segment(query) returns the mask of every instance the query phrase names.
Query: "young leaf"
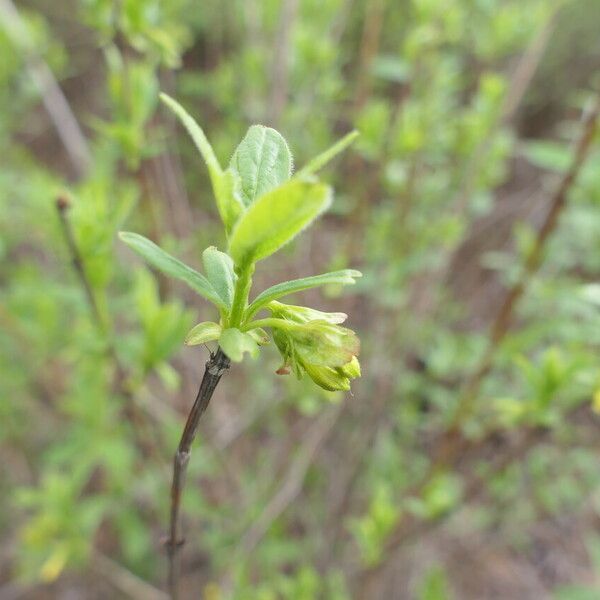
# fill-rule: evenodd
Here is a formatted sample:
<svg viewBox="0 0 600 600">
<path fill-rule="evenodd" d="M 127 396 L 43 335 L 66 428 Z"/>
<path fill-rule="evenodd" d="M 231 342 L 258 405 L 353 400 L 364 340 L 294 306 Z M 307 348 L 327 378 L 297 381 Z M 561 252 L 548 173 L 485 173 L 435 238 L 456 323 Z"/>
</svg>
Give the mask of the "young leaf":
<svg viewBox="0 0 600 600">
<path fill-rule="evenodd" d="M 272 254 L 295 237 L 330 205 L 332 196 L 331 189 L 323 184 L 299 180 L 291 180 L 264 195 L 254 202 L 239 219 L 232 233 L 230 241 L 230 253 L 237 267 L 243 269 L 255 262 L 265 258 Z"/>
<path fill-rule="evenodd" d="M 251 318 L 255 314 L 263 307 L 270 302 L 287 295 L 300 291 L 328 284 L 339 284 L 346 285 L 355 283 L 355 279 L 363 275 L 357 270 L 346 269 L 323 274 L 284 282 L 275 285 L 265 290 L 258 295 L 250 305 L 247 310 L 247 318 Z"/>
<path fill-rule="evenodd" d="M 167 253 L 147 238 L 135 233 L 129 232 L 120 232 L 118 237 L 139 254 L 151 265 L 162 272 L 168 275 L 183 281 L 194 290 L 206 299 L 213 303 L 220 308 L 227 309 L 226 305 L 214 289 L 210 283 L 204 276 Z"/>
<path fill-rule="evenodd" d="M 202 257 L 203 263 L 207 278 L 214 289 L 226 305 L 227 307 L 231 307 L 233 298 L 235 281 L 236 277 L 234 273 L 232 260 L 228 255 L 220 251 L 216 247 L 212 246 L 204 250 Z"/>
<path fill-rule="evenodd" d="M 315 173 L 322 168 L 336 156 L 346 149 L 359 135 L 358 131 L 354 130 L 345 136 L 325 151 L 314 158 L 296 174 L 299 177 L 304 177 Z"/>
<path fill-rule="evenodd" d="M 224 172 L 210 144 L 203 131 L 197 123 L 179 103 L 167 95 L 163 93 L 159 97 L 173 112 L 177 116 L 192 138 L 194 143 L 200 152 L 207 166 L 220 215 L 228 233 L 234 224 L 243 207 L 239 198 L 239 181 L 237 175 L 230 168 Z"/>
<path fill-rule="evenodd" d="M 230 328 L 223 330 L 219 339 L 219 344 L 225 354 L 229 357 L 232 362 L 241 362 L 246 351 L 254 358 L 258 355 L 259 349 L 256 342 L 251 335 L 243 332 L 236 328 Z"/>
<path fill-rule="evenodd" d="M 241 197 L 243 204 L 247 207 L 264 194 L 277 187 L 289 179 L 291 175 L 292 165 L 291 153 L 285 140 L 276 130 L 260 125 L 252 125 L 246 135 L 233 154 L 230 164 L 230 168 L 239 175 L 241 186 Z"/>
<path fill-rule="evenodd" d="M 202 322 L 193 327 L 188 333 L 185 339 L 185 345 L 197 345 L 212 341 L 219 339 L 223 328 L 218 324 L 213 322 Z"/>
</svg>

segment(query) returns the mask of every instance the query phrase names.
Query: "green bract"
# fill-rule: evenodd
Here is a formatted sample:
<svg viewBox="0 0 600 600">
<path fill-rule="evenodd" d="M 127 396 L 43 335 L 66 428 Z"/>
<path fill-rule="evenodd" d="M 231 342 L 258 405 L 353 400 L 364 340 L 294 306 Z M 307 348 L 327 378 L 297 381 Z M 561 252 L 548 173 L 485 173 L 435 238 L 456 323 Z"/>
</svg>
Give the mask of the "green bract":
<svg viewBox="0 0 600 600">
<path fill-rule="evenodd" d="M 330 206 L 333 194 L 330 187 L 316 179 L 314 174 L 352 142 L 358 133 L 352 132 L 307 164 L 296 176 L 292 176 L 292 155 L 284 138 L 273 129 L 259 125 L 252 126 L 233 153 L 228 169 L 223 169 L 203 131 L 185 109 L 174 100 L 163 94 L 161 98 L 187 129 L 207 166 L 218 210 L 224 225 L 229 251 L 223 252 L 212 245 L 203 252 L 202 259 L 205 274 L 201 274 L 164 251 L 149 240 L 135 233 L 121 232 L 120 238 L 158 270 L 183 281 L 219 309 L 220 322 L 204 322 L 197 325 L 187 334 L 185 344 L 194 345 L 216 341 L 232 362 L 240 362 L 246 353 L 256 357 L 260 346 L 267 344 L 270 338 L 264 328 L 270 329 L 283 361 L 282 373 L 292 370 L 300 377 L 305 373 L 316 383 L 327 390 L 348 390 L 351 379 L 361 376 L 358 362 L 359 342 L 355 332 L 339 325 L 347 319 L 345 313 L 327 313 L 306 307 L 282 304 L 277 299 L 296 292 L 328 284 L 354 284 L 361 272 L 349 269 L 279 283 L 258 294 L 251 303 L 249 297 L 256 263 L 270 256 L 293 239 Z M 255 315 L 264 308 L 271 312 L 271 317 L 255 320 Z"/>
</svg>

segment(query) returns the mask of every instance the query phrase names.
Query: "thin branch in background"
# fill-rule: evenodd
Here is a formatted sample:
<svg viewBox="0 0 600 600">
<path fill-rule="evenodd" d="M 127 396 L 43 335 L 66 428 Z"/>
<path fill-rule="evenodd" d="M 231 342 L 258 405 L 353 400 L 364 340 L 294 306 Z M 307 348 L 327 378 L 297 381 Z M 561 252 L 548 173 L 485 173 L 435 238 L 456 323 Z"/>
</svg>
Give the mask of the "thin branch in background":
<svg viewBox="0 0 600 600">
<path fill-rule="evenodd" d="M 590 110 L 584 117 L 581 134 L 575 145 L 572 163 L 560 181 L 550 201 L 548 211 L 536 238 L 535 242 L 525 261 L 520 277 L 507 292 L 489 331 L 489 344 L 478 366 L 466 382 L 460 396 L 451 426 L 455 428 L 470 414 L 484 379 L 491 369 L 498 348 L 508 332 L 518 303 L 525 292 L 533 276 L 540 267 L 547 241 L 556 229 L 559 218 L 566 205 L 569 191 L 575 182 L 589 154 L 596 131 L 598 118 L 600 113 L 600 95 L 595 100 Z"/>
<path fill-rule="evenodd" d="M 191 447 L 197 432 L 200 418 L 206 409 L 221 378 L 230 365 L 229 359 L 219 347 L 216 353 L 211 355 L 209 360 L 206 364 L 204 375 L 196 398 L 185 425 L 173 462 L 173 477 L 171 489 L 171 503 L 169 537 L 166 544 L 169 560 L 168 582 L 171 598 L 175 600 L 179 599 L 179 582 L 180 576 L 179 551 L 185 541 L 180 537 L 179 526 L 180 505 L 185 482 L 185 475 L 191 452 Z"/>
<path fill-rule="evenodd" d="M 561 179 L 551 199 L 546 217 L 538 233 L 535 243 L 526 260 L 520 278 L 508 291 L 490 329 L 488 347 L 478 366 L 463 387 L 452 421 L 441 437 L 434 450 L 434 461 L 424 478 L 409 494 L 419 496 L 439 470 L 452 466 L 467 443 L 460 434 L 460 426 L 469 415 L 473 409 L 483 382 L 492 367 L 497 350 L 507 334 L 515 311 L 532 278 L 541 264 L 547 241 L 555 230 L 560 216 L 566 205 L 569 192 L 588 157 L 597 128 L 597 124 L 600 113 L 600 97 L 597 97 L 584 118 L 581 135 L 576 142 L 571 166 Z M 387 560 L 362 570 L 357 577 L 360 593 L 357 598 L 369 598 L 371 587 L 387 563 L 394 555 L 395 551 L 408 535 L 405 522 L 402 521 L 389 537 L 382 554 Z M 539 433 L 537 429 L 525 436 L 525 441 L 519 452 L 523 453 L 535 442 Z M 493 471 L 497 472 L 511 461 L 499 456 Z M 468 492 L 472 495 L 479 493 L 479 483 Z"/>
<path fill-rule="evenodd" d="M 290 505 L 300 493 L 308 471 L 315 458 L 341 413 L 342 403 L 323 413 L 306 436 L 306 440 L 291 464 L 282 484 L 277 491 L 266 504 L 261 514 L 252 524 L 242 538 L 238 551 L 246 555 L 250 554 L 266 534 L 273 523 Z"/>
<path fill-rule="evenodd" d="M 288 92 L 290 57 L 290 39 L 298 8 L 298 0 L 284 0 L 280 10 L 280 17 L 274 46 L 270 96 L 268 104 L 269 110 L 267 120 L 273 127 L 277 127 L 286 104 Z"/>
<path fill-rule="evenodd" d="M 140 578 L 130 571 L 108 557 L 101 553 L 95 551 L 91 564 L 93 569 L 104 579 L 110 583 L 118 590 L 133 600 L 168 600 L 168 595 Z"/>
<path fill-rule="evenodd" d="M 499 116 L 490 128 L 484 139 L 479 142 L 468 160 L 461 177 L 459 188 L 451 201 L 452 211 L 454 215 L 463 215 L 467 209 L 474 192 L 475 182 L 483 160 L 488 156 L 493 142 L 500 128 L 511 123 L 532 81 L 544 55 L 549 41 L 558 21 L 558 11 L 561 7 L 557 7 L 539 31 L 519 60 L 511 76 L 505 97 L 499 111 Z M 435 294 L 430 294 L 430 287 L 436 282 L 450 277 L 454 253 L 450 253 L 447 260 L 426 277 L 422 278 L 414 292 L 415 304 L 423 319 L 425 314 L 435 309 L 432 304 Z"/>
<path fill-rule="evenodd" d="M 364 25 L 359 52 L 359 63 L 357 68 L 358 76 L 357 74 L 356 90 L 354 98 L 354 114 L 358 114 L 367 102 L 371 92 L 371 83 L 372 77 L 371 70 L 372 64 L 379 51 L 383 24 L 384 10 L 385 6 L 383 0 L 367 0 L 365 7 L 365 12 Z"/>
<path fill-rule="evenodd" d="M 115 347 L 110 338 L 110 328 L 100 309 L 90 281 L 87 275 L 83 258 L 78 245 L 68 213 L 71 203 L 67 197 L 59 196 L 55 202 L 61 225 L 61 229 L 70 255 L 73 266 L 83 289 L 94 321 L 100 332 L 107 337 L 108 342 L 106 350 L 113 363 L 115 370 L 115 389 L 128 401 L 123 412 L 129 417 L 139 444 L 142 449 L 155 460 L 157 464 L 162 464 L 162 457 L 157 449 L 160 445 L 159 436 L 157 430 L 149 425 L 145 413 L 139 409 L 132 392 L 127 385 L 127 371 L 120 360 Z"/>
<path fill-rule="evenodd" d="M 28 73 L 38 89 L 45 108 L 52 121 L 53 125 L 63 144 L 78 177 L 83 177 L 91 165 L 91 154 L 85 137 L 56 79 L 48 66 L 37 53 L 34 45 L 30 38 L 28 30 L 12 0 L 0 0 L 0 22 L 13 43 L 23 54 Z"/>
<path fill-rule="evenodd" d="M 542 28 L 534 38 L 529 46 L 520 59 L 512 75 L 509 85 L 507 94 L 504 99 L 501 111 L 503 124 L 508 124 L 513 120 L 520 105 L 537 71 L 545 52 L 551 37 L 555 30 L 558 20 L 558 11 L 561 8 L 557 5 Z"/>
<path fill-rule="evenodd" d="M 439 518 L 423 521 L 415 517 L 403 519 L 400 526 L 396 529 L 386 543 L 386 562 L 360 570 L 350 575 L 350 582 L 352 587 L 357 590 L 356 595 L 357 600 L 367 600 L 372 597 L 372 587 L 385 566 L 393 561 L 402 548 L 442 525 L 461 508 L 478 499 L 486 489 L 486 480 L 478 473 L 471 470 L 469 478 L 464 488 L 460 503 L 453 509 L 444 513 Z M 516 461 L 524 459 L 533 447 L 547 438 L 549 432 L 548 428 L 532 426 L 527 428 L 516 442 L 508 448 L 506 452 L 498 453 L 486 468 L 486 479 L 499 474 Z M 564 417 L 569 418 L 575 414 L 582 406 L 577 406 Z M 418 488 L 406 494 L 412 496 L 420 493 L 422 486 Z M 483 443 L 470 440 L 469 444 L 474 447 Z"/>
<path fill-rule="evenodd" d="M 73 266 L 84 290 L 87 301 L 93 316 L 100 330 L 106 333 L 106 323 L 101 313 L 91 285 L 85 270 L 84 263 L 76 241 L 72 227 L 67 215 L 71 205 L 70 200 L 65 196 L 59 196 L 55 202 L 63 234 L 71 256 Z"/>
<path fill-rule="evenodd" d="M 496 134 L 503 125 L 508 125 L 514 118 L 516 113 L 545 53 L 548 43 L 557 23 L 557 13 L 555 10 L 550 16 L 520 59 L 513 73 L 509 83 L 507 92 L 500 109 L 500 118 L 496 120 L 488 134 L 473 152 L 465 169 L 458 195 L 452 202 L 455 213 L 462 214 L 466 209 L 469 201 L 473 195 L 476 178 L 483 160 L 488 155 Z"/>
</svg>

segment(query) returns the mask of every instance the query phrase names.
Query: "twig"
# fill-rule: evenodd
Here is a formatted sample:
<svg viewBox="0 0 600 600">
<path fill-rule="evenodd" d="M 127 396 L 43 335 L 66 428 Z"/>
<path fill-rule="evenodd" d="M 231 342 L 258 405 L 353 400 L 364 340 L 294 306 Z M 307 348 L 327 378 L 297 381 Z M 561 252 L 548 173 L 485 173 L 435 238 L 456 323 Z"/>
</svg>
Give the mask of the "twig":
<svg viewBox="0 0 600 600">
<path fill-rule="evenodd" d="M 557 13 L 553 12 L 519 60 L 510 80 L 507 93 L 500 108 L 499 117 L 492 126 L 486 136 L 480 141 L 467 164 L 457 196 L 452 200 L 451 204 L 455 213 L 463 213 L 473 193 L 476 178 L 483 160 L 488 154 L 498 131 L 501 126 L 509 124 L 514 118 L 517 110 L 531 82 L 544 55 L 548 43 L 557 23 Z"/>
<path fill-rule="evenodd" d="M 173 600 L 178 600 L 179 578 L 179 572 L 178 551 L 186 541 L 179 536 L 179 517 L 182 491 L 184 486 L 186 469 L 191 455 L 191 446 L 196 435 L 200 418 L 206 409 L 217 385 L 223 375 L 230 365 L 230 360 L 219 347 L 216 353 L 211 355 L 206 367 L 204 374 L 196 399 L 187 419 L 173 462 L 173 477 L 171 489 L 170 527 L 169 538 L 166 543 L 169 560 L 168 586 Z"/>
<path fill-rule="evenodd" d="M 343 405 L 339 404 L 326 412 L 319 418 L 309 433 L 306 440 L 291 465 L 283 483 L 266 505 L 261 514 L 244 535 L 239 546 L 241 552 L 248 554 L 253 550 L 268 531 L 273 522 L 288 508 L 301 491 L 306 475 L 318 452 L 338 418 Z"/>
<path fill-rule="evenodd" d="M 69 250 L 74 268 L 84 290 L 91 311 L 98 326 L 102 331 L 106 331 L 106 324 L 99 309 L 94 293 L 86 273 L 84 263 L 76 241 L 72 227 L 67 215 L 71 205 L 70 200 L 64 196 L 59 196 L 56 200 L 56 205 L 64 237 Z"/>
<path fill-rule="evenodd" d="M 356 115 L 365 105 L 369 97 L 371 90 L 371 80 L 372 76 L 370 71 L 373 62 L 379 50 L 384 19 L 384 12 L 385 8 L 383 0 L 371 0 L 365 4 L 365 17 L 359 53 L 359 63 L 357 67 L 358 74 L 356 84 L 354 99 L 354 111 Z"/>
<path fill-rule="evenodd" d="M 297 13 L 298 7 L 298 0 L 284 0 L 281 6 L 279 24 L 273 54 L 273 62 L 271 78 L 271 84 L 269 104 L 269 113 L 266 118 L 273 126 L 277 126 L 285 107 L 288 91 L 289 70 L 290 56 L 290 39 L 292 30 Z"/>
<path fill-rule="evenodd" d="M 134 600 L 168 600 L 168 595 L 146 582 L 124 567 L 98 551 L 93 554 L 92 567 L 97 573 L 108 581 L 116 588 L 130 598 Z"/>
<path fill-rule="evenodd" d="M 366 567 L 351 575 L 349 583 L 351 587 L 357 586 L 355 597 L 359 600 L 367 600 L 372 597 L 372 586 L 376 583 L 376 579 L 382 571 L 386 563 L 390 562 L 401 548 L 435 529 L 444 523 L 457 512 L 456 509 L 478 499 L 485 489 L 486 480 L 475 473 L 465 487 L 459 505 L 435 519 L 424 521 L 407 517 L 403 519 L 386 543 L 385 555 L 387 558 L 386 562 Z M 543 441 L 548 433 L 547 429 L 539 427 L 529 427 L 515 445 L 496 457 L 486 471 L 488 478 L 499 474 L 518 459 L 523 459 L 532 448 L 539 442 Z M 408 492 L 408 496 L 417 496 L 422 490 L 422 485 Z"/>
<path fill-rule="evenodd" d="M 600 97 L 597 98 L 584 120 L 581 134 L 575 145 L 574 156 L 570 167 L 560 181 L 551 199 L 548 211 L 536 238 L 534 245 L 527 257 L 520 277 L 508 291 L 490 329 L 488 346 L 477 368 L 465 383 L 459 399 L 451 427 L 456 428 L 471 411 L 484 379 L 491 369 L 496 352 L 508 332 L 517 305 L 526 290 L 531 279 L 540 266 L 547 241 L 555 230 L 560 216 L 566 204 L 568 194 L 588 156 L 596 130 L 600 107 Z"/>
<path fill-rule="evenodd" d="M 12 0 L 0 0 L 0 21 L 12 42 L 23 54 L 28 72 L 37 87 L 46 110 L 56 130 L 79 177 L 85 176 L 91 164 L 91 156 L 87 142 L 72 111 L 70 106 L 52 72 L 48 66 L 36 52 L 25 25 L 19 13 Z"/>
<path fill-rule="evenodd" d="M 134 395 L 127 385 L 127 371 L 120 360 L 110 335 L 110 327 L 101 312 L 85 268 L 85 263 L 79 249 L 68 213 L 71 204 L 68 198 L 60 195 L 55 202 L 61 223 L 61 227 L 71 258 L 73 265 L 85 294 L 93 318 L 100 332 L 107 337 L 106 353 L 112 361 L 115 369 L 115 378 L 114 387 L 119 393 L 130 401 L 124 408 L 124 413 L 131 421 L 139 446 L 155 459 L 157 464 L 162 464 L 162 458 L 157 451 L 159 444 L 157 432 L 154 427 L 147 428 L 146 415 L 139 408 L 135 400 Z M 154 438 L 155 444 L 150 442 Z"/>
<path fill-rule="evenodd" d="M 566 204 L 568 193 L 576 179 L 588 155 L 596 130 L 600 107 L 599 96 L 584 120 L 581 134 L 575 145 L 574 155 L 570 168 L 561 179 L 551 199 L 547 215 L 539 231 L 534 245 L 525 262 L 522 273 L 518 280 L 508 291 L 490 329 L 488 347 L 476 369 L 463 386 L 452 421 L 435 446 L 433 463 L 422 481 L 412 490 L 411 495 L 419 495 L 439 470 L 453 465 L 467 443 L 460 433 L 460 426 L 472 410 L 486 375 L 490 372 L 497 350 L 508 332 L 517 304 L 525 292 L 532 277 L 540 266 L 547 241 L 556 228 L 559 217 Z M 358 598 L 369 597 L 366 591 L 384 566 L 382 562 L 359 572 L 360 588 L 363 592 Z M 406 537 L 412 533 L 407 533 L 405 523 L 390 534 L 383 555 L 389 558 Z M 535 442 L 537 433 L 528 434 L 522 451 L 526 451 Z M 502 469 L 506 464 L 506 457 L 497 460 L 497 469 Z M 475 486 L 469 494 L 476 494 L 479 487 Z"/>
</svg>

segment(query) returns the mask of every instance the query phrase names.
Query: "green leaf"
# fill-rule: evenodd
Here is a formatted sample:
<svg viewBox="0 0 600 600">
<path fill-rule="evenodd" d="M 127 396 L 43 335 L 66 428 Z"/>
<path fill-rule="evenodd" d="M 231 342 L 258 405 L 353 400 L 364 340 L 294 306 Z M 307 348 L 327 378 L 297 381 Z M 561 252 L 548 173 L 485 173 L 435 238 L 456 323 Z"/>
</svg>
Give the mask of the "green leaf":
<svg viewBox="0 0 600 600">
<path fill-rule="evenodd" d="M 244 269 L 255 262 L 268 257 L 294 238 L 330 205 L 332 197 L 331 188 L 323 184 L 297 180 L 292 180 L 260 197 L 242 214 L 233 231 L 230 242 L 230 253 L 238 269 Z"/>
<path fill-rule="evenodd" d="M 151 265 L 160 271 L 184 282 L 203 297 L 219 307 L 224 309 L 228 308 L 206 278 L 201 274 L 164 251 L 150 240 L 138 234 L 130 232 L 119 232 L 119 237 L 123 241 L 139 254 Z"/>
<path fill-rule="evenodd" d="M 247 313 L 249 319 L 263 307 L 270 302 L 287 295 L 304 290 L 309 289 L 328 284 L 339 284 L 346 285 L 355 283 L 355 279 L 363 275 L 357 270 L 346 269 L 342 270 L 288 281 L 277 284 L 260 293 L 249 306 Z"/>
<path fill-rule="evenodd" d="M 353 130 L 325 151 L 314 158 L 304 167 L 297 173 L 297 177 L 304 177 L 315 173 L 322 168 L 336 156 L 346 149 L 359 135 L 359 131 Z"/>
<path fill-rule="evenodd" d="M 219 324 L 212 322 L 202 322 L 193 327 L 186 336 L 185 341 L 185 345 L 197 345 L 212 341 L 219 339 L 222 332 L 222 328 Z"/>
<path fill-rule="evenodd" d="M 216 247 L 212 246 L 205 249 L 202 256 L 203 263 L 207 278 L 214 289 L 228 308 L 230 308 L 232 304 L 236 276 L 233 269 L 233 261 L 227 254 L 219 251 Z"/>
<path fill-rule="evenodd" d="M 252 125 L 246 135 L 233 154 L 230 164 L 230 168 L 239 175 L 241 186 L 241 200 L 246 207 L 252 204 L 256 199 L 287 181 L 291 177 L 292 165 L 292 157 L 288 146 L 284 138 L 276 130 L 260 125 Z"/>
<path fill-rule="evenodd" d="M 194 143 L 200 152 L 207 166 L 216 200 L 219 213 L 228 233 L 230 232 L 236 220 L 243 209 L 239 195 L 239 180 L 236 173 L 229 169 L 224 172 L 210 144 L 203 131 L 197 123 L 179 103 L 167 95 L 163 93 L 159 97 L 173 112 L 177 116 L 192 138 Z"/>
<path fill-rule="evenodd" d="M 570 165 L 572 157 L 570 148 L 567 145 L 549 141 L 530 141 L 524 147 L 524 155 L 531 163 L 543 169 L 554 171 L 560 173 L 566 172 Z"/>
<path fill-rule="evenodd" d="M 250 334 L 243 332 L 236 328 L 229 328 L 222 331 L 219 341 L 219 345 L 232 362 L 242 362 L 244 353 L 248 352 L 253 358 L 257 356 L 259 352 L 257 343 Z"/>
</svg>

